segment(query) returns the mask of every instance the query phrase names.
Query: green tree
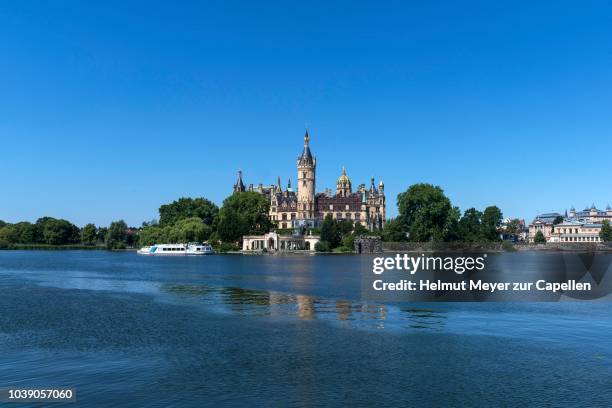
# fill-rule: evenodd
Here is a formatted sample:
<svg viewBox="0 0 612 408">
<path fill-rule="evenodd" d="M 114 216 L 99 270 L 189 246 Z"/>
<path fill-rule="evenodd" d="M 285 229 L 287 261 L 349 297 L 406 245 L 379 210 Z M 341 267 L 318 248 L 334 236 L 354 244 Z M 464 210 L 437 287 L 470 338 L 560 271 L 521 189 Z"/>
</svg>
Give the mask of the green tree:
<svg viewBox="0 0 612 408">
<path fill-rule="evenodd" d="M 398 217 L 404 226 L 405 231 L 408 232 L 410 241 L 420 242 L 431 241 L 442 241 L 446 239 L 447 232 L 449 224 L 448 219 L 451 214 L 452 207 L 449 199 L 445 196 L 443 191 L 440 187 L 422 183 L 413 185 L 405 192 L 399 194 L 397 200 L 399 215 Z"/>
<path fill-rule="evenodd" d="M 81 242 L 86 245 L 95 245 L 97 242 L 97 229 L 95 225 L 91 223 L 89 223 L 84 226 L 81 230 Z"/>
<path fill-rule="evenodd" d="M 563 222 L 564 218 L 561 216 L 556 216 L 554 220 L 553 221 L 553 225 L 557 225 Z"/>
<path fill-rule="evenodd" d="M 8 224 L 1 228 L 0 229 L 0 241 L 1 241 L 6 244 L 11 244 L 18 243 L 19 237 L 19 236 L 18 232 L 13 225 L 9 224 Z"/>
<path fill-rule="evenodd" d="M 356 236 L 365 235 L 369 233 L 369 230 L 360 223 L 358 222 L 354 224 L 353 233 Z"/>
<path fill-rule="evenodd" d="M 609 220 L 604 220 L 602 224 L 602 227 L 599 234 L 600 237 L 603 242 L 612 242 L 612 228 L 610 224 Z"/>
<path fill-rule="evenodd" d="M 172 227 L 162 227 L 158 225 L 147 225 L 140 229 L 139 234 L 139 243 L 141 246 L 145 246 L 163 243 L 169 243 L 168 234 L 168 230 Z"/>
<path fill-rule="evenodd" d="M 120 220 L 118 221 L 112 222 L 108 229 L 108 233 L 106 239 L 106 244 L 109 249 L 122 249 L 126 247 L 127 231 L 128 227 L 124 220 Z"/>
<path fill-rule="evenodd" d="M 105 244 L 108 233 L 108 227 L 99 227 L 97 230 L 97 241 Z"/>
<path fill-rule="evenodd" d="M 178 221 L 170 228 L 169 235 L 169 241 L 175 243 L 199 242 L 207 240 L 212 231 L 212 228 L 204 223 L 199 217 L 193 217 L 191 218 L 183 219 Z"/>
<path fill-rule="evenodd" d="M 218 214 L 219 210 L 215 204 L 204 198 L 181 198 L 171 203 L 160 206 L 159 211 L 160 218 L 159 223 L 162 226 L 172 225 L 181 220 L 196 217 L 200 218 L 207 225 L 212 226 Z"/>
<path fill-rule="evenodd" d="M 331 248 L 330 247 L 329 242 L 325 241 L 320 241 L 315 244 L 315 251 L 318 252 L 331 252 Z"/>
<path fill-rule="evenodd" d="M 350 233 L 343 236 L 341 242 L 341 246 L 345 248 L 348 251 L 353 251 L 354 249 L 354 243 L 356 236 L 354 233 Z"/>
<path fill-rule="evenodd" d="M 506 226 L 506 233 L 509 234 L 514 235 L 519 233 L 520 231 L 520 220 L 518 219 L 512 219 Z"/>
<path fill-rule="evenodd" d="M 537 231 L 534 237 L 534 243 L 537 244 L 545 244 L 546 242 L 546 240 L 542 231 Z"/>
<path fill-rule="evenodd" d="M 466 242 L 477 242 L 482 239 L 481 232 L 481 221 L 482 213 L 474 208 L 470 208 L 465 211 L 462 217 L 459 222 L 459 240 Z"/>
<path fill-rule="evenodd" d="M 388 219 L 383 228 L 382 236 L 383 240 L 387 242 L 403 242 L 407 241 L 406 231 L 404 225 L 399 218 Z"/>
<path fill-rule="evenodd" d="M 220 238 L 226 242 L 232 242 L 239 241 L 242 236 L 249 234 L 264 234 L 270 231 L 273 225 L 269 218 L 269 201 L 261 194 L 254 192 L 238 192 L 228 197 L 224 200 L 223 205 L 219 212 L 217 226 L 217 231 Z"/>
<path fill-rule="evenodd" d="M 29 222 L 20 222 L 12 225 L 15 240 L 14 243 L 21 243 L 26 244 L 31 243 L 35 243 L 39 241 L 39 232 L 37 226 Z"/>
<path fill-rule="evenodd" d="M 344 236 L 349 234 L 353 232 L 354 227 L 354 223 L 351 221 L 347 219 L 343 219 L 338 221 L 337 222 L 337 229 L 341 236 Z"/>
<path fill-rule="evenodd" d="M 481 218 L 482 238 L 487 241 L 494 241 L 492 242 L 500 241 L 499 229 L 501 225 L 503 217 L 501 210 L 496 206 L 488 206 L 484 211 Z"/>
<path fill-rule="evenodd" d="M 37 220 L 36 225 L 41 236 L 42 242 L 52 245 L 60 245 L 64 244 L 75 243 L 79 241 L 80 236 L 78 227 L 77 227 L 68 221 L 63 219 L 57 219 L 50 217 L 42 217 Z"/>
<path fill-rule="evenodd" d="M 337 221 L 333 219 L 332 214 L 327 214 L 321 226 L 321 231 L 320 235 L 321 241 L 327 242 L 331 249 L 335 248 L 341 244 L 342 235 L 339 229 Z"/>
<path fill-rule="evenodd" d="M 453 206 L 449 212 L 445 223 L 444 230 L 444 241 L 455 241 L 459 240 L 459 223 L 461 216 L 461 212 L 459 207 Z"/>
</svg>

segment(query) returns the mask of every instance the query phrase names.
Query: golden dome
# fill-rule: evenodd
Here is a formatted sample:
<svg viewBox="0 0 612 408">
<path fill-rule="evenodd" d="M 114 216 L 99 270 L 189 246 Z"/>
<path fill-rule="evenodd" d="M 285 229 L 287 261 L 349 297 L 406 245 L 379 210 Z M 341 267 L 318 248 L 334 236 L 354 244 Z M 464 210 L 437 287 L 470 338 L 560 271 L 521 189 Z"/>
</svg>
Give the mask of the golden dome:
<svg viewBox="0 0 612 408">
<path fill-rule="evenodd" d="M 338 179 L 337 184 L 349 184 L 351 183 L 350 178 L 346 175 L 346 171 L 344 165 L 342 168 L 342 174 Z"/>
</svg>

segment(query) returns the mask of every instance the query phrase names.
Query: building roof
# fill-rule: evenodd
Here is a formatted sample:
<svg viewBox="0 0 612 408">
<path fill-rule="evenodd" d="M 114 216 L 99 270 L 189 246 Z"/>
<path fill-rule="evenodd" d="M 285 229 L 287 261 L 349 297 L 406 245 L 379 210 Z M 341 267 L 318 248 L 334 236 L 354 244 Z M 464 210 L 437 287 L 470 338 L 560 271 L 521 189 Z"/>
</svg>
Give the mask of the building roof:
<svg viewBox="0 0 612 408">
<path fill-rule="evenodd" d="M 313 162 L 313 156 L 310 150 L 309 145 L 309 135 L 308 130 L 306 130 L 304 138 L 304 148 L 302 153 L 298 160 L 300 164 L 312 164 Z"/>
<path fill-rule="evenodd" d="M 534 223 L 538 221 L 546 223 L 552 223 L 557 217 L 562 216 L 562 215 L 556 212 L 551 212 L 553 213 L 546 213 L 536 216 L 534 220 Z"/>
<path fill-rule="evenodd" d="M 343 165 L 342 169 L 342 173 L 340 177 L 338 178 L 337 183 L 340 184 L 350 184 L 351 182 L 349 177 L 347 176 L 345 167 Z"/>
</svg>

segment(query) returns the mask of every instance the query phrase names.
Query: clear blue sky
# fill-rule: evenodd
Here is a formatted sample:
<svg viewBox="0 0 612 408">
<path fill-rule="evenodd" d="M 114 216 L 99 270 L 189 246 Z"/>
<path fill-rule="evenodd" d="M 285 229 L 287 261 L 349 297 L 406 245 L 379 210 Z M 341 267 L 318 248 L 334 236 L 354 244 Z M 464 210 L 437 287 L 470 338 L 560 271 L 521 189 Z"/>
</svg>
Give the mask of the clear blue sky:
<svg viewBox="0 0 612 408">
<path fill-rule="evenodd" d="M 538 212 L 612 202 L 612 2 L 379 2 L 272 2 L 168 2 L 2 1 L 0 7 L 0 219 L 13 222 L 47 216 L 64 217 L 80 225 L 90 221 L 101 225 L 123 217 L 131 226 L 156 217 L 159 205 L 182 196 L 204 196 L 218 203 L 230 192 L 237 168 L 244 169 L 246 182 L 273 183 L 277 177 L 296 179 L 295 159 L 301 149 L 305 123 L 310 127 L 313 152 L 318 156 L 318 190 L 333 186 L 344 164 L 355 186 L 373 176 L 385 181 L 391 215 L 396 214 L 395 196 L 416 181 L 441 185 L 454 203 L 463 209 L 497 204 L 506 216 L 531 218 Z"/>
</svg>

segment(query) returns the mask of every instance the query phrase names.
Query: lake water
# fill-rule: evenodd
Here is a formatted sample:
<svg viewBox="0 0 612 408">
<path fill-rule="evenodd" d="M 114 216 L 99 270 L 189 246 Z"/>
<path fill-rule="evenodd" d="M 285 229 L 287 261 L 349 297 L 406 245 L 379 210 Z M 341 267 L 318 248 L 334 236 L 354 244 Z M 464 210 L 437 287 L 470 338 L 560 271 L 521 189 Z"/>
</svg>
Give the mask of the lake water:
<svg viewBox="0 0 612 408">
<path fill-rule="evenodd" d="M 78 403 L 65 406 L 213 406 L 226 405 L 320 406 L 339 405 L 362 406 L 610 406 L 612 402 L 612 303 L 604 301 L 537 303 L 373 303 L 360 300 L 359 256 L 272 256 L 144 257 L 131 253 L 89 251 L 0 251 L 0 387 L 75 387 Z M 537 264 L 539 253 L 499 254 L 503 262 L 514 263 L 519 258 Z"/>
</svg>

